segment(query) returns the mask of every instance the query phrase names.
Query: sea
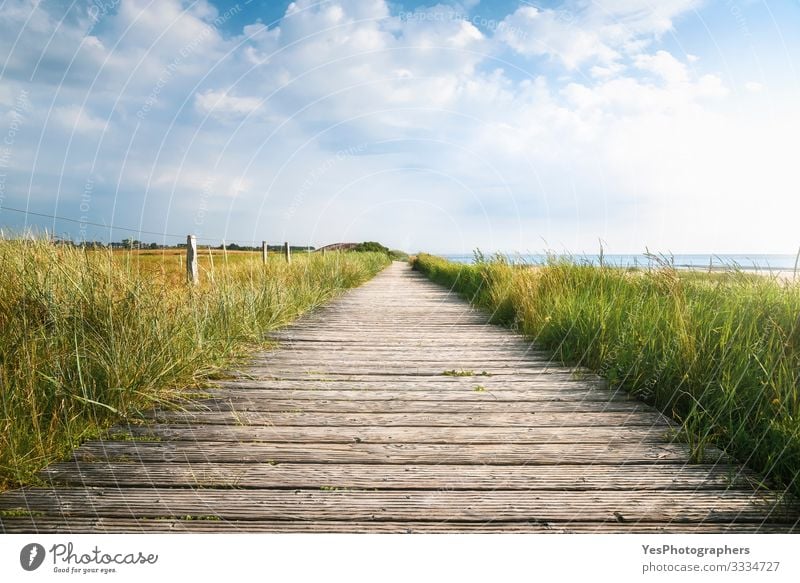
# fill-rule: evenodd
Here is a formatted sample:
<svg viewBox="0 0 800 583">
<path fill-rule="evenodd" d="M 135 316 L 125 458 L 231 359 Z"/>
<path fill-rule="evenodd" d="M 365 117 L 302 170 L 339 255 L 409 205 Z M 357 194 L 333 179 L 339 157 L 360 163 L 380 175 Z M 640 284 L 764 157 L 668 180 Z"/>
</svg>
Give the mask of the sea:
<svg viewBox="0 0 800 583">
<path fill-rule="evenodd" d="M 798 256 L 786 254 L 678 254 L 672 255 L 644 254 L 573 255 L 521 254 L 501 253 L 509 262 L 533 265 L 543 265 L 553 258 L 570 260 L 578 264 L 605 265 L 619 267 L 632 267 L 645 268 L 668 264 L 680 269 L 738 269 L 744 271 L 795 271 L 797 264 Z M 474 263 L 476 259 L 475 254 L 446 254 L 441 256 L 451 261 L 466 264 Z M 483 256 L 488 260 L 497 254 Z"/>
</svg>

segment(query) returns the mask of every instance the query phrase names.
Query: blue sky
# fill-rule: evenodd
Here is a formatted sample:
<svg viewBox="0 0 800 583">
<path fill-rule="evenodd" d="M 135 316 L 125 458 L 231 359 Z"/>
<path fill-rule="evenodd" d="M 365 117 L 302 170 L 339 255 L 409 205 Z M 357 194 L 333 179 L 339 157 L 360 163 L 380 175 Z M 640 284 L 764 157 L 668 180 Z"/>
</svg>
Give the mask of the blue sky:
<svg viewBox="0 0 800 583">
<path fill-rule="evenodd" d="M 136 233 L 95 226 L 112 225 L 143 231 L 142 240 L 172 243 L 193 232 L 206 242 L 270 240 L 316 245 L 337 241 L 377 240 L 410 251 L 461 252 L 473 250 L 596 252 L 602 240 L 607 252 L 794 253 L 800 243 L 796 158 L 800 133 L 800 2 L 670 0 L 401 2 L 380 0 L 274 1 L 85 0 L 41 2 L 0 0 L 0 226 L 12 231 L 35 225 L 74 239 L 119 239 Z M 74 222 L 21 213 L 11 209 L 70 218 Z"/>
</svg>

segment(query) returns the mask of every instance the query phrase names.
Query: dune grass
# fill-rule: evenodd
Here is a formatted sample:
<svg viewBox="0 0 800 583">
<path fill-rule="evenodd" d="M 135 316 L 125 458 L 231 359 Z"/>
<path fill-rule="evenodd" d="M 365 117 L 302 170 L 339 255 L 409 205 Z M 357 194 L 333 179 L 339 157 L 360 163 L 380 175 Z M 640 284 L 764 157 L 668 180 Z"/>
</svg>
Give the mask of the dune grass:
<svg viewBox="0 0 800 583">
<path fill-rule="evenodd" d="M 265 344 L 265 333 L 288 322 L 344 290 L 367 281 L 390 262 L 386 254 L 364 253 L 296 254 L 290 266 L 276 255 L 264 266 L 258 253 L 201 254 L 201 285 L 191 288 L 185 283 L 181 255 L 174 252 L 88 251 L 36 241 L 0 240 L 0 467 L 0 489 L 35 481 L 35 473 L 48 462 L 67 453 L 82 440 L 96 434 L 116 419 L 134 416 L 138 411 L 177 397 L 244 355 L 248 348 Z"/>
<path fill-rule="evenodd" d="M 708 275 L 681 271 L 666 266 L 647 271 L 634 271 L 554 260 L 542 267 L 512 265 L 500 258 L 465 266 L 424 254 L 417 257 L 413 266 L 433 280 L 458 291 L 472 302 L 489 310 L 494 321 L 512 326 L 552 351 L 563 362 L 585 365 L 683 423 L 681 433 L 698 459 L 709 444 L 717 445 L 762 474 L 773 486 L 800 493 L 800 286 L 738 271 Z"/>
</svg>

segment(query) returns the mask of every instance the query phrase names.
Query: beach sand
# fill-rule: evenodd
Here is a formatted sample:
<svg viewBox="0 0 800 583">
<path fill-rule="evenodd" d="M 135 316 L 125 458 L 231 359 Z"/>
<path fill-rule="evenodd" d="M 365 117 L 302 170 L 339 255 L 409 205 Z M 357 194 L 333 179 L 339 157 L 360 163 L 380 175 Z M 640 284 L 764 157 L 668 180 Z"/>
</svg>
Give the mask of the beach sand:
<svg viewBox="0 0 800 583">
<path fill-rule="evenodd" d="M 800 282 L 800 271 L 796 273 L 794 270 L 742 269 L 742 273 L 757 275 L 772 278 L 782 282 Z M 709 270 L 708 266 L 704 268 L 682 267 L 678 269 L 708 273 L 722 273 L 729 270 L 722 267 Z"/>
</svg>

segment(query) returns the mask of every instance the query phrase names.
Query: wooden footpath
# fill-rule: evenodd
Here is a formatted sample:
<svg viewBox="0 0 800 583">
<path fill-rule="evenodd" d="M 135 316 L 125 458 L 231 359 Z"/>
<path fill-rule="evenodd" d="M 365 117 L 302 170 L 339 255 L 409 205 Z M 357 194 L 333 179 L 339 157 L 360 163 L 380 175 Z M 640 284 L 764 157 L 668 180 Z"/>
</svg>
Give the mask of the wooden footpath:
<svg viewBox="0 0 800 583">
<path fill-rule="evenodd" d="M 54 464 L 41 473 L 48 487 L 34 487 L 0 494 L 0 531 L 5 532 L 499 532 L 788 532 L 798 529 L 798 505 L 762 489 L 758 477 L 712 449 L 700 463 L 690 464 L 688 447 L 674 438 L 676 428 L 654 409 L 608 387 L 599 377 L 559 365 L 515 333 L 487 323 L 487 316 L 398 262 L 374 279 L 274 335 L 280 348 L 255 355 L 250 366 L 210 389 L 211 398 L 189 403 L 182 409 L 154 411 L 145 423 L 115 427 L 107 439 L 88 442 L 75 451 L 70 461 Z"/>
</svg>

